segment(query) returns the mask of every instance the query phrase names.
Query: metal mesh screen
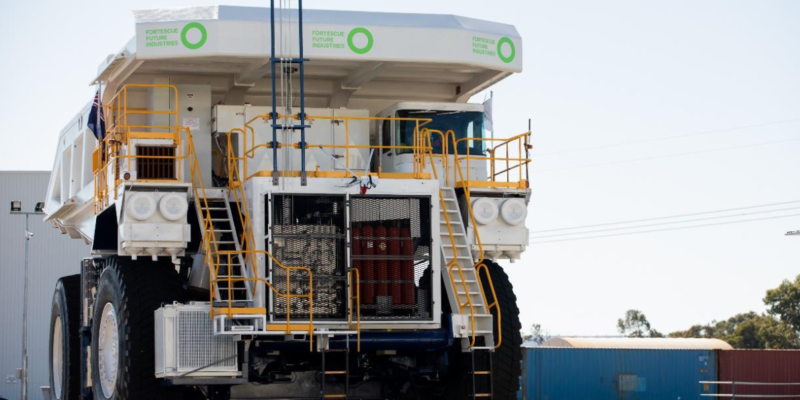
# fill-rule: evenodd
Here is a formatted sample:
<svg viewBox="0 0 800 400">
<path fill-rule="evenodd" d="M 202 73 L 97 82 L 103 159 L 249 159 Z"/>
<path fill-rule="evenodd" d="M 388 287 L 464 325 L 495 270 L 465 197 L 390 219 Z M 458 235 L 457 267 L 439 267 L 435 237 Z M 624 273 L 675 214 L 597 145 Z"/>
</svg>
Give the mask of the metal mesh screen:
<svg viewBox="0 0 800 400">
<path fill-rule="evenodd" d="M 313 275 L 314 320 L 344 319 L 346 315 L 345 230 L 344 196 L 293 195 L 277 195 L 273 197 L 272 212 L 272 241 L 273 256 L 285 266 L 304 267 L 309 268 Z M 290 292 L 294 294 L 309 294 L 309 278 L 306 272 L 294 270 L 289 273 L 291 280 Z M 291 300 L 290 313 L 292 319 L 308 319 L 310 305 L 308 298 L 296 298 Z M 280 293 L 286 293 L 287 283 L 287 271 L 273 263 L 271 271 L 273 285 Z M 286 320 L 287 299 L 271 293 L 274 316 L 276 320 Z"/>
<path fill-rule="evenodd" d="M 432 282 L 430 218 L 430 200 L 426 198 L 381 198 L 371 196 L 367 197 L 353 197 L 350 202 L 351 242 L 350 250 L 353 267 L 359 270 L 361 291 L 361 314 L 363 320 L 395 320 L 399 319 L 416 320 L 428 320 L 432 318 Z"/>
<path fill-rule="evenodd" d="M 136 158 L 136 165 L 137 179 L 164 180 L 176 179 L 175 172 L 175 166 L 176 160 L 173 158 L 140 158 L 143 157 L 175 157 L 175 147 L 171 146 L 136 146 L 136 150 L 138 158 Z"/>
<path fill-rule="evenodd" d="M 212 322 L 208 311 L 200 311 L 178 310 L 178 371 L 192 371 L 198 368 L 209 366 L 205 371 L 216 371 L 237 370 L 236 345 L 231 336 L 214 336 Z"/>
</svg>

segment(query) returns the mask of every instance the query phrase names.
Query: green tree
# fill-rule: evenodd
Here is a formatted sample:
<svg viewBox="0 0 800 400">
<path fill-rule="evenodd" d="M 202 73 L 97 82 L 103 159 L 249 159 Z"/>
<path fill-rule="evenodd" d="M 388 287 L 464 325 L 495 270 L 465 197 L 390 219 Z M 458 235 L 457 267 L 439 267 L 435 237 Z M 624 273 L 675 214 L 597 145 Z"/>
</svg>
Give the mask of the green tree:
<svg viewBox="0 0 800 400">
<path fill-rule="evenodd" d="M 542 329 L 541 324 L 532 324 L 532 325 L 528 334 L 523 335 L 523 342 L 532 341 L 538 345 L 540 345 L 550 338 L 550 334 Z"/>
<path fill-rule="evenodd" d="M 792 327 L 795 332 L 800 332 L 800 275 L 795 278 L 794 282 L 785 279 L 777 288 L 768 290 L 764 302 L 768 307 L 768 312 L 784 323 Z"/>
<path fill-rule="evenodd" d="M 762 315 L 752 312 L 737 315 L 724 321 L 714 321 L 707 325 L 694 325 L 687 330 L 670 333 L 668 337 L 683 338 L 716 338 L 724 340 L 736 348 L 747 349 L 795 349 L 800 348 L 800 339 L 790 326 L 769 315 Z"/>
<path fill-rule="evenodd" d="M 617 328 L 620 333 L 629 337 L 635 338 L 654 337 L 664 337 L 661 333 L 651 327 L 651 325 L 644 314 L 641 311 L 632 309 L 627 311 L 624 319 L 619 319 L 617 323 Z"/>
</svg>

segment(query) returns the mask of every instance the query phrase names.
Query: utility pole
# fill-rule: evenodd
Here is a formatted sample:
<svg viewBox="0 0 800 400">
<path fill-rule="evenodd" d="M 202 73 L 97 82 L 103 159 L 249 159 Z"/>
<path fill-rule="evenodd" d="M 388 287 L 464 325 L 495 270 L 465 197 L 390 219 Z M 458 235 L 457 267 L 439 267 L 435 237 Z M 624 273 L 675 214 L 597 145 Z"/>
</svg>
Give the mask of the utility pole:
<svg viewBox="0 0 800 400">
<path fill-rule="evenodd" d="M 21 201 L 12 201 L 10 212 L 13 215 L 25 215 L 25 251 L 24 274 L 23 314 L 22 351 L 22 369 L 21 400 L 28 400 L 27 388 L 28 384 L 28 356 L 27 352 L 28 344 L 28 315 L 29 259 L 29 242 L 33 234 L 29 230 L 29 217 L 32 215 L 39 215 L 43 214 L 43 210 L 44 202 L 37 203 L 33 212 L 26 212 L 22 211 L 22 205 Z"/>
</svg>

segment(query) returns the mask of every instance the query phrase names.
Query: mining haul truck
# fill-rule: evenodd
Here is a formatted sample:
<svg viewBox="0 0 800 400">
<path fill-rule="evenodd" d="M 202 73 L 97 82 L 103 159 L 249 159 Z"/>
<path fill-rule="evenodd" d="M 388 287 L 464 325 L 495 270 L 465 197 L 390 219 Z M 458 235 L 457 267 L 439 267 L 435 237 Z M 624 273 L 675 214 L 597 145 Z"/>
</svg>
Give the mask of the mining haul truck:
<svg viewBox="0 0 800 400">
<path fill-rule="evenodd" d="M 439 399 L 515 399 L 520 382 L 521 348 L 519 313 L 511 283 L 498 260 L 518 260 L 528 244 L 527 216 L 530 133 L 488 134 L 488 107 L 467 100 L 522 69 L 522 41 L 514 26 L 459 16 L 304 10 L 301 3 L 291 8 L 201 7 L 134 11 L 136 37 L 101 63 L 94 81 L 98 95 L 61 132 L 45 205 L 46 220 L 69 237 L 87 242 L 92 252 L 76 263 L 76 274 L 59 279 L 53 299 L 50 332 L 50 385 L 55 400 L 120 399 L 126 400 L 262 398 Z"/>
</svg>

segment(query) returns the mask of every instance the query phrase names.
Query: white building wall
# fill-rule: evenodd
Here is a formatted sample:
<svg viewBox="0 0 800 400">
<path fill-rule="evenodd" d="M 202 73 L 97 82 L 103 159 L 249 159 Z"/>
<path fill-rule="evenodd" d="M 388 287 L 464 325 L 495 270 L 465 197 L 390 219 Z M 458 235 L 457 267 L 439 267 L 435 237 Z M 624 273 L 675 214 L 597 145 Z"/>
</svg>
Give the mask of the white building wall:
<svg viewBox="0 0 800 400">
<path fill-rule="evenodd" d="M 50 172 L 40 172 L 0 171 L 0 324 L 0 397 L 12 400 L 21 398 L 21 383 L 13 378 L 16 368 L 21 368 L 23 294 L 25 245 L 24 231 L 25 227 L 25 216 L 9 214 L 11 200 L 22 200 L 23 211 L 32 211 L 36 203 L 45 199 Z M 30 220 L 30 230 L 34 235 L 29 244 L 29 299 L 28 354 L 29 371 L 28 396 L 29 400 L 43 400 L 40 386 L 49 386 L 48 358 L 49 344 L 49 323 L 54 286 L 58 277 L 79 273 L 80 260 L 89 254 L 89 248 L 81 240 L 71 239 L 43 221 L 43 215 L 31 215 Z"/>
</svg>

